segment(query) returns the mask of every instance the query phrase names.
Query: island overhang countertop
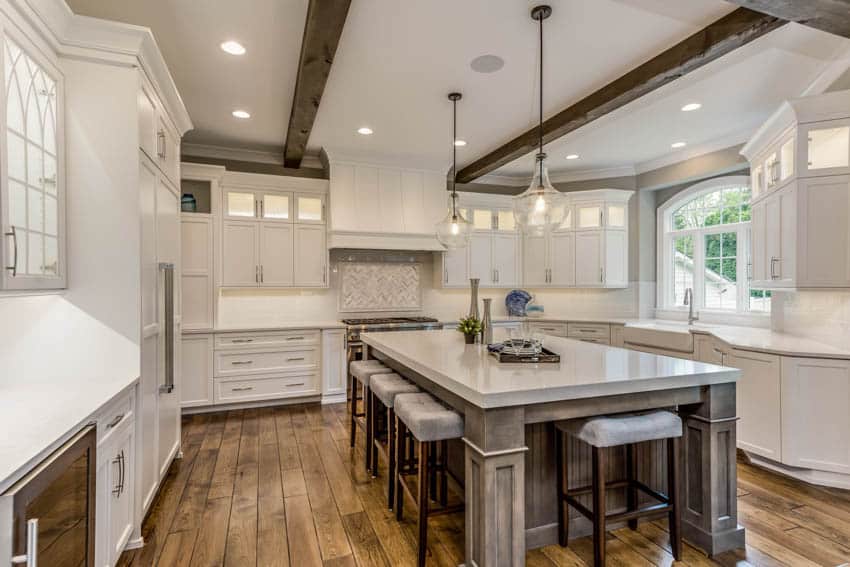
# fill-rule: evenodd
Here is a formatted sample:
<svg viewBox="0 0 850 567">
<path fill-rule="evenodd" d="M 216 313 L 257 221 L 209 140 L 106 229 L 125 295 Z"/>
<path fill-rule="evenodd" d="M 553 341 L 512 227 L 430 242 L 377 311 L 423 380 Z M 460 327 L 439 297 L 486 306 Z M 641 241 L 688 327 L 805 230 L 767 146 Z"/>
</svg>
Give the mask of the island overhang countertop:
<svg viewBox="0 0 850 567">
<path fill-rule="evenodd" d="M 737 369 L 551 336 L 545 337 L 545 347 L 561 356 L 560 363 L 501 363 L 488 352 L 485 345 L 467 345 L 457 330 L 365 333 L 360 336 L 364 343 L 478 407 L 486 409 L 587 398 L 736 382 L 741 373 Z M 507 338 L 506 331 L 496 328 L 495 340 Z"/>
</svg>

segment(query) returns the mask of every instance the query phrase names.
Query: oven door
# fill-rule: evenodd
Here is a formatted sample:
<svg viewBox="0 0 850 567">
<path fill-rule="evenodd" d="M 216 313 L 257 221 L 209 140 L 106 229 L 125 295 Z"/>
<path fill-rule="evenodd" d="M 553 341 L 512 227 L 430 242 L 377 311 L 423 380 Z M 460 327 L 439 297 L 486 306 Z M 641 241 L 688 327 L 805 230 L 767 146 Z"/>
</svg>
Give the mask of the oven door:
<svg viewBox="0 0 850 567">
<path fill-rule="evenodd" d="M 50 566 L 55 565 L 94 566 L 96 449 L 96 427 L 90 424 L 70 439 L 0 497 L 0 565 Z"/>
</svg>

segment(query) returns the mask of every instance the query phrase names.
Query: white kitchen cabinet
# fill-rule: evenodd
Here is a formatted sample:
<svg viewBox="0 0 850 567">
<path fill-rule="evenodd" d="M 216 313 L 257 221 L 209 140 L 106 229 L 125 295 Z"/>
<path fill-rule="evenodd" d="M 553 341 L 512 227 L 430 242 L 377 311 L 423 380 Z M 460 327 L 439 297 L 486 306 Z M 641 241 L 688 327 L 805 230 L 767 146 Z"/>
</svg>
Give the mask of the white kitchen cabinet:
<svg viewBox="0 0 850 567">
<path fill-rule="evenodd" d="M 260 287 L 282 287 L 291 286 L 294 281 L 294 242 L 293 225 L 276 223 L 260 222 L 259 227 L 259 248 L 257 253 L 259 274 L 258 275 L 258 283 Z"/>
<path fill-rule="evenodd" d="M 435 273 L 439 275 L 440 279 L 440 286 L 447 288 L 453 287 L 458 288 L 469 286 L 469 252 L 467 248 L 451 249 L 436 255 L 437 261 L 435 264 Z"/>
<path fill-rule="evenodd" d="M 528 325 L 529 329 L 533 332 L 538 332 L 547 335 L 559 337 L 568 337 L 568 325 L 565 323 L 539 322 L 529 322 Z"/>
<path fill-rule="evenodd" d="M 260 227 L 258 223 L 243 221 L 224 221 L 222 235 L 222 286 L 237 287 L 255 287 L 259 285 L 259 237 Z"/>
<path fill-rule="evenodd" d="M 604 283 L 604 273 L 603 264 L 605 256 L 604 233 L 601 229 L 590 231 L 577 231 L 575 237 L 575 278 L 577 287 L 602 287 Z"/>
<path fill-rule="evenodd" d="M 800 140 L 805 142 L 805 152 L 801 154 L 801 172 L 807 176 L 842 175 L 850 174 L 850 118 L 839 119 L 805 124 L 800 127 Z"/>
<path fill-rule="evenodd" d="M 182 328 L 186 330 L 193 329 L 208 329 L 214 326 L 214 293 L 213 216 L 205 214 L 185 213 L 181 215 L 181 260 L 182 264 L 181 283 Z"/>
<path fill-rule="evenodd" d="M 736 349 L 730 349 L 726 355 L 724 365 L 740 369 L 742 374 L 737 384 L 737 414 L 740 418 L 737 428 L 737 446 L 749 452 L 777 461 L 781 461 L 782 455 L 781 402 L 781 360 L 779 356 Z"/>
<path fill-rule="evenodd" d="M 328 249 L 326 243 L 326 231 L 324 225 L 295 225 L 295 235 L 294 282 L 297 287 L 322 287 L 327 286 Z"/>
<path fill-rule="evenodd" d="M 492 263 L 495 276 L 495 286 L 500 287 L 511 287 L 520 285 L 519 268 L 519 241 L 517 235 L 509 233 L 505 234 L 496 232 L 492 237 L 491 244 Z"/>
<path fill-rule="evenodd" d="M 345 342 L 345 329 L 324 329 L 322 333 L 321 343 L 322 353 L 322 404 L 328 403 L 345 402 L 347 393 L 347 362 Z"/>
<path fill-rule="evenodd" d="M 620 324 L 611 324 L 611 346 L 623 348 L 624 346 L 624 325 Z"/>
<path fill-rule="evenodd" d="M 181 408 L 212 405 L 213 399 L 213 353 L 214 343 L 212 334 L 183 334 L 181 349 Z"/>
<path fill-rule="evenodd" d="M 541 287 L 549 284 L 550 280 L 550 257 L 549 253 L 550 243 L 550 235 L 525 235 L 523 238 L 523 281 L 524 285 L 529 286 Z"/>
<path fill-rule="evenodd" d="M 0 226 L 2 230 L 0 252 L 0 289 L 13 290 L 36 289 L 57 289 L 66 287 L 65 174 L 64 115 L 65 102 L 64 80 L 53 54 L 42 51 L 8 24 L 3 31 L 3 43 L 5 74 L 3 135 L 0 139 L 0 149 L 3 155 L 3 181 L 0 185 Z"/>
<path fill-rule="evenodd" d="M 557 231 L 552 233 L 549 239 L 549 251 L 550 253 L 548 262 L 550 283 L 557 287 L 571 287 L 576 285 L 576 233 L 569 231 Z"/>
<path fill-rule="evenodd" d="M 468 246 L 469 256 L 469 278 L 479 278 L 481 286 L 489 286 L 493 284 L 495 279 L 492 261 L 492 238 L 489 232 L 482 233 L 473 233 Z"/>
<path fill-rule="evenodd" d="M 720 341 L 710 335 L 698 334 L 694 334 L 694 359 L 700 362 L 719 365 L 724 365 L 724 347 Z"/>
<path fill-rule="evenodd" d="M 850 411 L 850 360 L 811 359 L 784 357 L 782 363 L 781 400 L 782 462 L 790 466 L 846 474 L 850 474 Z"/>
</svg>

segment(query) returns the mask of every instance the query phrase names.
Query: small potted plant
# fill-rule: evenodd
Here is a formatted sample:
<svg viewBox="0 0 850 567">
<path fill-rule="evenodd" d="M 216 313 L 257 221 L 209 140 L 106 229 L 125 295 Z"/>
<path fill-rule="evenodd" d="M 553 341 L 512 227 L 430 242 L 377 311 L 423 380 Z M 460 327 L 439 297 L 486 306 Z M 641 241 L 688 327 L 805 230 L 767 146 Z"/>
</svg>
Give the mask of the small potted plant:
<svg viewBox="0 0 850 567">
<path fill-rule="evenodd" d="M 464 318 L 460 318 L 458 326 L 458 330 L 464 334 L 466 344 L 474 344 L 476 335 L 477 337 L 482 331 L 482 323 L 476 316 L 471 316 Z"/>
</svg>

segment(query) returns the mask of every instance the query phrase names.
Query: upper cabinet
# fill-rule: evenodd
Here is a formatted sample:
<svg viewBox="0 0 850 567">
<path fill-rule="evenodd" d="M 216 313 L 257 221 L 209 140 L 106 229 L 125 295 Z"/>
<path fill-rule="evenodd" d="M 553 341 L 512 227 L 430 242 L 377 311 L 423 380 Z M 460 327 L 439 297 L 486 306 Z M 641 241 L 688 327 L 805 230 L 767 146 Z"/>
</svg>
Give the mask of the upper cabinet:
<svg viewBox="0 0 850 567">
<path fill-rule="evenodd" d="M 222 214 L 221 285 L 225 287 L 328 287 L 328 251 L 326 233 L 326 181 L 320 180 L 229 172 L 224 175 L 221 192 Z"/>
<path fill-rule="evenodd" d="M 160 170 L 171 183 L 176 186 L 180 184 L 180 136 L 163 104 L 159 100 L 147 78 L 142 77 L 141 87 L 137 96 L 138 100 L 139 130 L 139 146 L 144 153 Z"/>
<path fill-rule="evenodd" d="M 65 288 L 66 284 L 64 137 L 63 131 L 64 101 L 63 77 L 54 62 L 8 26 L 2 37 L 4 80 L 4 131 L 0 141 L 4 148 L 0 153 L 3 174 L 0 183 L 0 208 L 3 237 L 0 258 L 3 267 L 0 288 L 9 290 Z"/>
<path fill-rule="evenodd" d="M 850 288 L 850 91 L 841 91 L 785 102 L 740 151 L 751 163 L 752 201 L 752 287 L 756 289 Z"/>
</svg>

